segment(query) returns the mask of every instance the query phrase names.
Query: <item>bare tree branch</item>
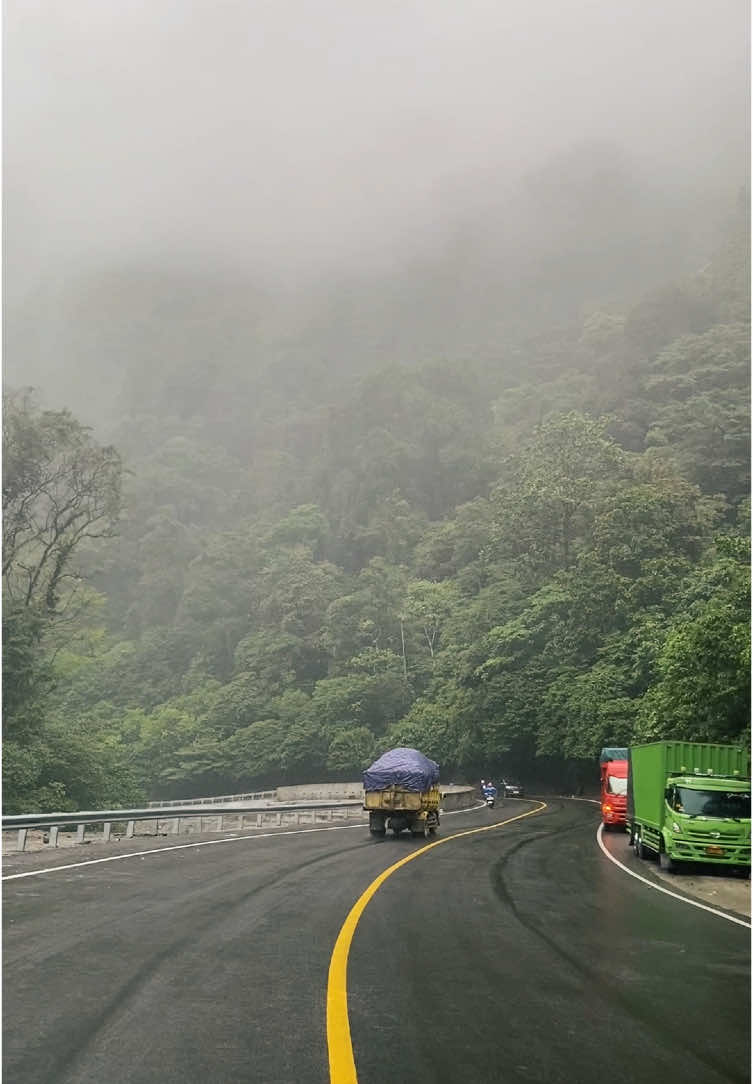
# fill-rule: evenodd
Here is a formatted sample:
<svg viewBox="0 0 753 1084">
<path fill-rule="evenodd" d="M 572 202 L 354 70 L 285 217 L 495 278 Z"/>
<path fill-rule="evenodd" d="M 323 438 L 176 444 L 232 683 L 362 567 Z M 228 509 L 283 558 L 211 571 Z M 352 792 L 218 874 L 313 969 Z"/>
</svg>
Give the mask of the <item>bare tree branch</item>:
<svg viewBox="0 0 753 1084">
<path fill-rule="evenodd" d="M 7 598 L 23 598 L 24 606 L 41 605 L 51 618 L 60 616 L 67 604 L 59 597 L 72 559 L 82 540 L 105 538 L 113 532 L 119 511 L 122 465 L 116 449 L 95 444 L 88 430 L 68 412 L 38 411 L 28 395 L 4 397 L 3 460 L 3 583 Z"/>
</svg>

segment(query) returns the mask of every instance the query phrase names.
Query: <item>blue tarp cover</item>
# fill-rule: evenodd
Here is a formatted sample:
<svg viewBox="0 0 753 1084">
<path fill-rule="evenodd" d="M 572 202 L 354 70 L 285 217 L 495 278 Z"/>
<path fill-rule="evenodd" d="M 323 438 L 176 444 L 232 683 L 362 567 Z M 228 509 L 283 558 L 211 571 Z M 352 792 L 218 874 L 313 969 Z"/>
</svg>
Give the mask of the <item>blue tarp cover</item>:
<svg viewBox="0 0 753 1084">
<path fill-rule="evenodd" d="M 413 791 L 420 792 L 428 790 L 439 781 L 439 765 L 415 749 L 401 747 L 386 752 L 363 773 L 364 791 L 380 791 L 394 785 Z"/>
<path fill-rule="evenodd" d="M 605 763 L 612 760 L 628 760 L 628 749 L 624 747 L 605 747 L 601 749 L 600 759 L 600 763 Z"/>
</svg>

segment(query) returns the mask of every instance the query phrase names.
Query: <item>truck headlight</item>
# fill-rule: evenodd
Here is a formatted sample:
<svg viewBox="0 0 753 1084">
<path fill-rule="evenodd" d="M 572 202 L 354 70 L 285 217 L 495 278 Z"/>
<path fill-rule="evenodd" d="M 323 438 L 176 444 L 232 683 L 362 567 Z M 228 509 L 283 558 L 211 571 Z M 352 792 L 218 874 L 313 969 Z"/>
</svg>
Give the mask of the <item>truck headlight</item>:
<svg viewBox="0 0 753 1084">
<path fill-rule="evenodd" d="M 678 834 L 681 830 L 680 826 L 675 822 L 673 822 L 672 825 L 672 831 Z"/>
</svg>

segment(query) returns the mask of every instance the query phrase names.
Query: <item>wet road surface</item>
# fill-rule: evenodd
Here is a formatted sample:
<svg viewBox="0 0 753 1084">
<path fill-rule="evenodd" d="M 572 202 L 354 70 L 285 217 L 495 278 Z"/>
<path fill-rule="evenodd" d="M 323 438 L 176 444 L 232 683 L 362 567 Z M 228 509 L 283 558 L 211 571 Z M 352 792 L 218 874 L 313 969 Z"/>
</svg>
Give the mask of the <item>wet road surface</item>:
<svg viewBox="0 0 753 1084">
<path fill-rule="evenodd" d="M 598 809 L 585 803 L 556 799 L 541 813 L 431 849 L 389 876 L 366 906 L 353 936 L 347 976 L 351 1036 L 359 1084 L 381 1084 L 386 1079 L 431 1084 L 441 1081 L 527 1082 L 707 1084 L 749 1080 L 750 931 L 651 890 L 612 865 L 595 843 Z M 15 1084 L 163 1084 L 328 1082 L 325 1024 L 328 967 L 336 937 L 354 901 L 383 869 L 425 844 L 408 838 L 372 840 L 363 826 L 190 848 L 4 882 L 4 1079 Z M 442 837 L 498 821 L 537 807 L 535 801 L 504 801 L 496 807 L 443 818 Z M 37 856 L 24 856 L 23 868 L 32 869 Z"/>
</svg>

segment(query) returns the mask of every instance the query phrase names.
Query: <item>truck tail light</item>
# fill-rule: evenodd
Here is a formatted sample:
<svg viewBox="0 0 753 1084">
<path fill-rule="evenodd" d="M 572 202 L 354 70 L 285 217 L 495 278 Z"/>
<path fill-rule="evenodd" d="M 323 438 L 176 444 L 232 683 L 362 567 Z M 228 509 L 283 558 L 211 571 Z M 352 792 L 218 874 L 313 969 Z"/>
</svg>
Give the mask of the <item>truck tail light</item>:
<svg viewBox="0 0 753 1084">
<path fill-rule="evenodd" d="M 608 804 L 604 804 L 602 807 L 603 812 L 611 812 L 612 810 L 612 806 Z"/>
</svg>

